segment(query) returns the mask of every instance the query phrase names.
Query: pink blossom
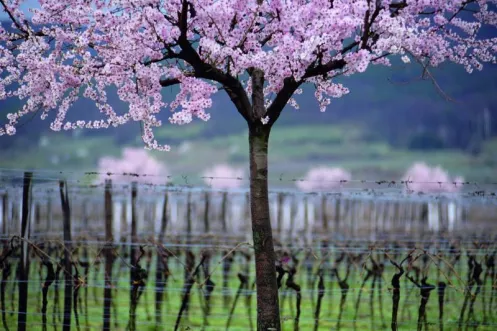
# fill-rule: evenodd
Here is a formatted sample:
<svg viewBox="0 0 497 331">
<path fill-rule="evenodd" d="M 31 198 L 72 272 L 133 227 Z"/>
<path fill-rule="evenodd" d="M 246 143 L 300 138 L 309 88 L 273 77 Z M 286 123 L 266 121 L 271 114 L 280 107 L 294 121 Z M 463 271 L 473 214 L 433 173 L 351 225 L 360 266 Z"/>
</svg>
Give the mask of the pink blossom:
<svg viewBox="0 0 497 331">
<path fill-rule="evenodd" d="M 334 168 L 321 166 L 319 167 L 313 168 L 307 172 L 306 176 L 301 181 L 297 181 L 296 184 L 299 189 L 306 192 L 327 191 L 333 190 L 338 188 L 345 182 L 351 180 L 351 174 L 345 170 L 341 168 Z"/>
<path fill-rule="evenodd" d="M 407 185 L 408 189 L 415 192 L 434 193 L 438 193 L 447 192 L 447 193 L 460 191 L 464 179 L 461 177 L 450 178 L 449 174 L 439 166 L 435 167 L 431 167 L 423 162 L 416 162 L 407 171 L 403 178 L 403 181 L 408 181 Z"/>
<path fill-rule="evenodd" d="M 97 181 L 101 183 L 106 179 L 112 179 L 113 182 L 118 183 L 129 183 L 133 181 L 141 183 L 166 184 L 168 181 L 167 175 L 169 174 L 167 168 L 161 163 L 149 155 L 147 151 L 143 149 L 131 148 L 124 148 L 122 152 L 122 158 L 102 157 L 98 163 L 98 167 L 99 177 Z M 107 173 L 111 173 L 110 177 Z"/>
<path fill-rule="evenodd" d="M 168 146 L 156 141 L 153 130 L 164 124 L 156 117 L 161 111 L 170 110 L 169 122 L 180 126 L 198 119 L 208 121 L 214 93 L 227 93 L 240 111 L 250 112 L 252 88 L 250 73 L 255 67 L 264 73 L 264 109 L 250 120 L 259 122 L 269 118 L 269 125 L 279 117 L 269 110 L 275 103 L 300 108 L 292 94 L 299 94 L 304 83 L 313 86 L 320 111 L 325 111 L 334 99 L 353 92 L 337 81 L 337 77 L 363 73 L 372 65 L 390 65 L 390 59 L 397 57 L 408 63 L 423 63 L 434 68 L 445 62 L 460 64 L 470 73 L 475 69 L 480 71 L 486 63 L 496 63 L 497 37 L 483 37 L 479 30 L 497 27 L 496 0 L 465 1 L 461 0 L 333 0 L 285 0 L 170 0 L 166 1 L 148 0 L 39 0 L 39 8 L 32 9 L 33 17 L 27 17 L 21 8 L 25 1 L 0 1 L 0 8 L 11 20 L 11 30 L 0 28 L 0 99 L 17 98 L 24 100 L 24 106 L 0 126 L 0 135 L 13 134 L 22 117 L 38 112 L 44 120 L 53 112 L 51 130 L 96 129 L 121 126 L 131 121 L 140 122 L 143 129 L 142 139 L 148 149 L 169 150 Z M 66 119 L 67 113 L 81 96 L 91 100 L 102 115 L 102 119 L 86 121 L 83 113 L 70 124 Z M 124 114 L 118 113 L 109 103 L 108 88 L 116 89 L 119 99 L 127 105 Z M 173 101 L 168 105 L 162 98 L 161 89 L 174 85 L 178 87 Z"/>
<path fill-rule="evenodd" d="M 223 190 L 228 189 L 233 189 L 240 188 L 244 184 L 243 179 L 244 173 L 243 169 L 234 168 L 229 165 L 225 164 L 218 164 L 207 170 L 203 173 L 204 181 L 207 185 L 215 189 Z"/>
</svg>

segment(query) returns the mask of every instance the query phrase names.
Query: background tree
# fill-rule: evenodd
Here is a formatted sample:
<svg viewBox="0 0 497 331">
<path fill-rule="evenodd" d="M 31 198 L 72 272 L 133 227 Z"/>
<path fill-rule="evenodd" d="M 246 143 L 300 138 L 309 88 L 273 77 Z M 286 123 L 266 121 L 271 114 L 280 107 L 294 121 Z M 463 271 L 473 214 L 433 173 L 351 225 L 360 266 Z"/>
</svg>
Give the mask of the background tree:
<svg viewBox="0 0 497 331">
<path fill-rule="evenodd" d="M 404 175 L 403 180 L 413 182 L 408 184 L 410 190 L 414 192 L 433 193 L 451 193 L 460 191 L 464 182 L 464 178 L 460 177 L 451 178 L 447 172 L 439 166 L 435 167 L 431 167 L 423 162 L 416 162 L 408 169 Z"/>
<path fill-rule="evenodd" d="M 309 170 L 302 181 L 297 181 L 296 185 L 301 191 L 310 192 L 317 192 L 321 191 L 324 192 L 339 188 L 345 182 L 351 180 L 352 176 L 349 172 L 341 168 L 320 166 L 321 167 L 316 167 Z"/>
<path fill-rule="evenodd" d="M 203 173 L 203 178 L 206 185 L 213 188 L 213 189 L 222 190 L 236 189 L 241 187 L 244 182 L 242 180 L 244 176 L 244 172 L 243 169 L 238 169 L 231 166 L 227 164 L 218 164 L 208 169 Z"/>
<path fill-rule="evenodd" d="M 171 123 L 182 125 L 191 122 L 193 118 L 210 119 L 206 110 L 212 105 L 211 96 L 218 91 L 226 92 L 249 126 L 251 209 L 257 280 L 258 330 L 280 330 L 274 252 L 268 202 L 268 145 L 271 129 L 286 105 L 297 106 L 297 101 L 291 97 L 302 92 L 300 88 L 305 83 L 313 85 L 320 110 L 324 111 L 332 98 L 339 98 L 350 91 L 337 81 L 337 77 L 364 72 L 370 64 L 390 65 L 390 57 L 399 56 L 405 62 L 415 62 L 422 66 L 423 77 L 431 79 L 439 90 L 429 68 L 448 61 L 463 65 L 469 73 L 475 68 L 481 71 L 482 63 L 496 61 L 497 39 L 483 36 L 479 32 L 497 25 L 496 0 L 192 0 L 40 0 L 41 9 L 35 9 L 29 20 L 20 9 L 21 0 L 0 0 L 0 5 L 12 21 L 11 30 L 0 29 L 0 98 L 18 97 L 27 101 L 21 110 L 7 115 L 8 121 L 0 131 L 0 135 L 13 135 L 21 117 L 39 112 L 43 119 L 54 113 L 51 130 L 83 128 L 96 129 L 122 125 L 130 121 L 139 121 L 143 129 L 143 141 L 148 148 L 168 150 L 168 146 L 159 144 L 154 137 L 153 128 L 162 125 L 155 115 L 168 106 L 174 112 L 169 119 Z M 66 121 L 66 113 L 80 96 L 94 101 L 105 119 Z M 109 105 L 105 89 L 115 85 L 119 99 L 130 105 L 123 115 Z M 179 85 L 175 99 L 167 106 L 161 94 L 161 88 Z"/>
<path fill-rule="evenodd" d="M 106 179 L 112 179 L 114 183 L 128 183 L 132 182 L 158 184 L 164 184 L 168 181 L 164 178 L 170 174 L 165 165 L 164 165 L 149 155 L 147 151 L 143 149 L 133 148 L 124 148 L 122 152 L 122 158 L 107 157 L 103 157 L 99 160 L 98 165 L 99 178 L 96 180 L 100 183 L 104 183 Z M 108 172 L 112 173 L 111 178 L 107 174 Z"/>
</svg>

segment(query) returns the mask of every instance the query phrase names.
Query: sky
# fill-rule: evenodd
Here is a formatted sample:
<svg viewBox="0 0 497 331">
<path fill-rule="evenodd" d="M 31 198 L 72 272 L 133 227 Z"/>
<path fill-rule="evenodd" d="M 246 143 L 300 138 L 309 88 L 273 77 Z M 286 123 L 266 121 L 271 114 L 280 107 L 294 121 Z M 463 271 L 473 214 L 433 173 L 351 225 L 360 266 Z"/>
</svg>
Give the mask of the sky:
<svg viewBox="0 0 497 331">
<path fill-rule="evenodd" d="M 30 14 L 27 9 L 35 7 L 39 7 L 39 4 L 37 0 L 26 0 L 28 1 L 23 1 L 25 2 L 22 6 L 22 7 L 28 15 Z M 8 18 L 7 14 L 3 11 L 3 7 L 1 11 L 0 9 L 0 20 L 4 20 Z"/>
</svg>

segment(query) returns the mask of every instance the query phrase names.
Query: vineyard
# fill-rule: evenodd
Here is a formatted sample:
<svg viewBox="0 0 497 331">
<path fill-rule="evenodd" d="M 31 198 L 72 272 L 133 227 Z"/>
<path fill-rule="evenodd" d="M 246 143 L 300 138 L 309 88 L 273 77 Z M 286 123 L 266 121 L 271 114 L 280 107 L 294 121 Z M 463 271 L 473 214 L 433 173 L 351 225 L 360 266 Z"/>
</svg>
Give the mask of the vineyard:
<svg viewBox="0 0 497 331">
<path fill-rule="evenodd" d="M 247 192 L 242 190 L 221 191 L 188 185 L 119 184 L 110 174 L 104 183 L 95 185 L 76 180 L 59 180 L 57 175 L 9 174 L 3 176 L 0 188 L 2 237 L 0 299 L 2 325 L 5 330 L 70 330 L 254 330 L 256 314 L 255 276 Z M 409 194 L 406 183 L 393 183 L 388 181 L 346 183 L 334 192 L 300 193 L 282 190 L 271 192 L 270 196 L 277 255 L 276 262 L 283 330 L 493 330 L 497 328 L 497 275 L 495 265 L 497 246 L 495 186 L 468 183 L 460 193 L 441 196 Z"/>
</svg>

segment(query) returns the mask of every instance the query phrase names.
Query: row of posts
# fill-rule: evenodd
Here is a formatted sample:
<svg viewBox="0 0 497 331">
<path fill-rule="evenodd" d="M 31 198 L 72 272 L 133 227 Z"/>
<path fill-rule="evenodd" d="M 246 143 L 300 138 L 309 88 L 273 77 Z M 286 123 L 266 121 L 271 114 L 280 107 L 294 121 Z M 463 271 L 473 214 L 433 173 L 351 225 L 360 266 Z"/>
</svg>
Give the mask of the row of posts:
<svg viewBox="0 0 497 331">
<path fill-rule="evenodd" d="M 112 232 L 114 241 L 125 241 L 133 238 L 137 241 L 137 232 L 142 236 L 153 236 L 161 231 L 162 219 L 167 218 L 167 230 L 164 235 L 176 236 L 181 235 L 191 236 L 208 235 L 231 235 L 237 237 L 250 237 L 250 213 L 248 192 L 221 192 L 194 190 L 186 191 L 140 192 L 140 186 L 132 184 L 131 194 L 111 190 L 111 181 L 107 181 L 104 196 L 93 194 L 80 196 L 66 193 L 59 200 L 55 194 L 32 198 L 27 207 L 15 194 L 9 199 L 9 191 L 1 196 L 0 213 L 0 228 L 2 235 L 6 237 L 17 234 L 22 230 L 22 219 L 29 216 L 31 235 L 42 237 L 59 237 L 64 230 L 62 226 L 64 199 L 71 202 L 72 231 L 80 234 L 87 231 L 89 235 L 100 235 L 104 232 L 102 215 L 110 219 L 110 223 L 105 222 L 105 233 Z M 278 192 L 270 195 L 270 206 L 271 218 L 276 237 L 283 241 L 291 241 L 298 238 L 308 244 L 316 237 L 326 238 L 331 236 L 366 235 L 372 240 L 378 234 L 388 232 L 429 232 L 453 231 L 468 218 L 467 209 L 456 201 L 434 201 L 430 202 L 399 200 L 383 200 L 340 198 L 324 195 L 307 195 Z"/>
</svg>

